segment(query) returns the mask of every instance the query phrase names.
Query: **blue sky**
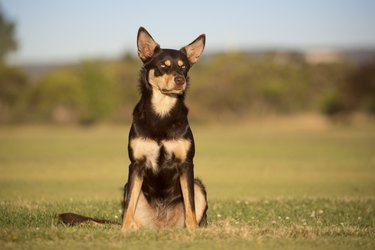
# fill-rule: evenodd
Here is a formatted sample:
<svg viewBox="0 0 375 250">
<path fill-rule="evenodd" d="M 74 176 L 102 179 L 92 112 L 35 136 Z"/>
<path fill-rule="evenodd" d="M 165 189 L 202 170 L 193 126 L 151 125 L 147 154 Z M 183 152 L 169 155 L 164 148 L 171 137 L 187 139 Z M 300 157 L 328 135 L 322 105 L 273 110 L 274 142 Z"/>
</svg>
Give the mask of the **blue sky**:
<svg viewBox="0 0 375 250">
<path fill-rule="evenodd" d="M 139 26 L 144 26 L 163 47 L 179 48 L 195 39 L 200 33 L 206 33 L 207 37 L 206 50 L 211 51 L 223 50 L 276 48 L 289 49 L 333 48 L 375 48 L 375 0 L 301 0 L 209 1 L 198 0 L 182 1 L 165 1 L 75 0 L 54 1 L 50 0 L 0 0 L 0 5 L 7 17 L 17 22 L 17 38 L 20 44 L 20 49 L 9 57 L 12 63 L 49 62 L 68 62 L 90 57 L 117 57 L 127 50 L 136 52 L 135 38 Z"/>
</svg>

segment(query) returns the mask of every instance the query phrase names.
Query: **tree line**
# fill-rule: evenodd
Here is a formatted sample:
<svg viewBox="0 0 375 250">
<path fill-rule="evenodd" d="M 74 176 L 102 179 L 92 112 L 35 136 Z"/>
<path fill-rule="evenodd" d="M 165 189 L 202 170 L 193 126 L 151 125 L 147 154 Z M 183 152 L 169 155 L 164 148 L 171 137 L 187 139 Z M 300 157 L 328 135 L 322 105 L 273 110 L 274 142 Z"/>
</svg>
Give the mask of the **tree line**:
<svg viewBox="0 0 375 250">
<path fill-rule="evenodd" d="M 354 112 L 361 112 L 373 115 L 375 111 L 375 61 L 371 60 L 363 64 L 356 64 L 346 61 L 326 64 L 310 64 L 305 62 L 302 55 L 290 53 L 269 52 L 260 57 L 238 52 L 212 55 L 205 58 L 191 69 L 191 83 L 187 100 L 193 119 L 216 119 L 220 117 L 241 117 L 274 114 L 289 114 L 307 112 L 320 112 L 329 116 L 347 115 Z M 140 64 L 137 59 L 128 56 L 122 60 L 114 61 L 88 60 L 75 65 L 69 65 L 52 71 L 35 80 L 30 80 L 22 69 L 1 65 L 0 70 L 0 114 L 2 122 L 67 122 L 89 124 L 104 120 L 111 121 L 129 121 L 132 109 L 139 97 L 137 87 Z"/>
</svg>

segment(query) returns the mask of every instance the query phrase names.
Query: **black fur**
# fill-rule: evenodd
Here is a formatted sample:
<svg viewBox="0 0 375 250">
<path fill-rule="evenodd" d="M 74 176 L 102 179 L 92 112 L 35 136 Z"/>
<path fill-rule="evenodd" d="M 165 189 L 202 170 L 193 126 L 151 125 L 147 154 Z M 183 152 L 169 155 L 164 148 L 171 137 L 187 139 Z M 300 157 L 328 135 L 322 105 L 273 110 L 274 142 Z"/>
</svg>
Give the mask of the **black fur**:
<svg viewBox="0 0 375 250">
<path fill-rule="evenodd" d="M 59 214 L 58 217 L 59 221 L 65 224 L 72 225 L 76 224 L 89 223 L 109 224 L 121 225 L 120 224 L 120 223 L 113 221 L 101 219 L 97 219 L 80 215 L 72 213 L 61 213 L 63 214 Z"/>
</svg>

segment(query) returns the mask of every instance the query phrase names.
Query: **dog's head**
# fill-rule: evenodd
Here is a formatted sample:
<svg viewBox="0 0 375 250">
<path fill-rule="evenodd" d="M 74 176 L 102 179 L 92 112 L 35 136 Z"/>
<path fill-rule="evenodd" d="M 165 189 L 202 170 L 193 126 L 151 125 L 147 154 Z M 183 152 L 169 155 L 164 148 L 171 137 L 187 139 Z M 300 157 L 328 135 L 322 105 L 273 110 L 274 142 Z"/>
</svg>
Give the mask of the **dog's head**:
<svg viewBox="0 0 375 250">
<path fill-rule="evenodd" d="M 189 70 L 194 63 L 196 63 L 203 51 L 205 44 L 205 35 L 201 35 L 191 43 L 179 50 L 165 49 L 160 48 L 159 44 L 155 42 L 149 33 L 142 26 L 138 32 L 137 40 L 138 54 L 144 65 L 144 67 L 147 71 L 148 82 L 154 89 L 158 90 L 162 93 L 168 95 L 173 94 L 182 95 L 186 89 L 187 85 L 187 75 Z"/>
</svg>

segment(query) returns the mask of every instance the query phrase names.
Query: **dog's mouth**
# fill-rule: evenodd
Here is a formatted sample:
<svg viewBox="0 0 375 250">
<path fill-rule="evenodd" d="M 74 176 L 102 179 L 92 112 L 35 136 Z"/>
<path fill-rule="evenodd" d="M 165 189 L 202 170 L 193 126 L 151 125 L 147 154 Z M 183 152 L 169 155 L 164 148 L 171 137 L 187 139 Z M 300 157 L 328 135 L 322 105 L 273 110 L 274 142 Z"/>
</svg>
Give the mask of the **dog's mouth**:
<svg viewBox="0 0 375 250">
<path fill-rule="evenodd" d="M 160 92 L 167 95 L 175 94 L 176 95 L 182 95 L 184 93 L 185 89 L 185 84 L 180 85 L 174 84 L 172 88 L 160 88 Z"/>
<path fill-rule="evenodd" d="M 184 92 L 184 88 L 182 87 L 177 87 L 179 88 L 167 89 L 160 89 L 160 91 L 162 94 L 169 95 L 182 95 Z"/>
<path fill-rule="evenodd" d="M 186 78 L 180 75 L 176 75 L 172 78 L 173 83 L 170 81 L 167 82 L 170 84 L 166 84 L 166 87 L 160 89 L 163 94 L 174 94 L 181 95 L 184 93 L 186 86 Z"/>
</svg>

